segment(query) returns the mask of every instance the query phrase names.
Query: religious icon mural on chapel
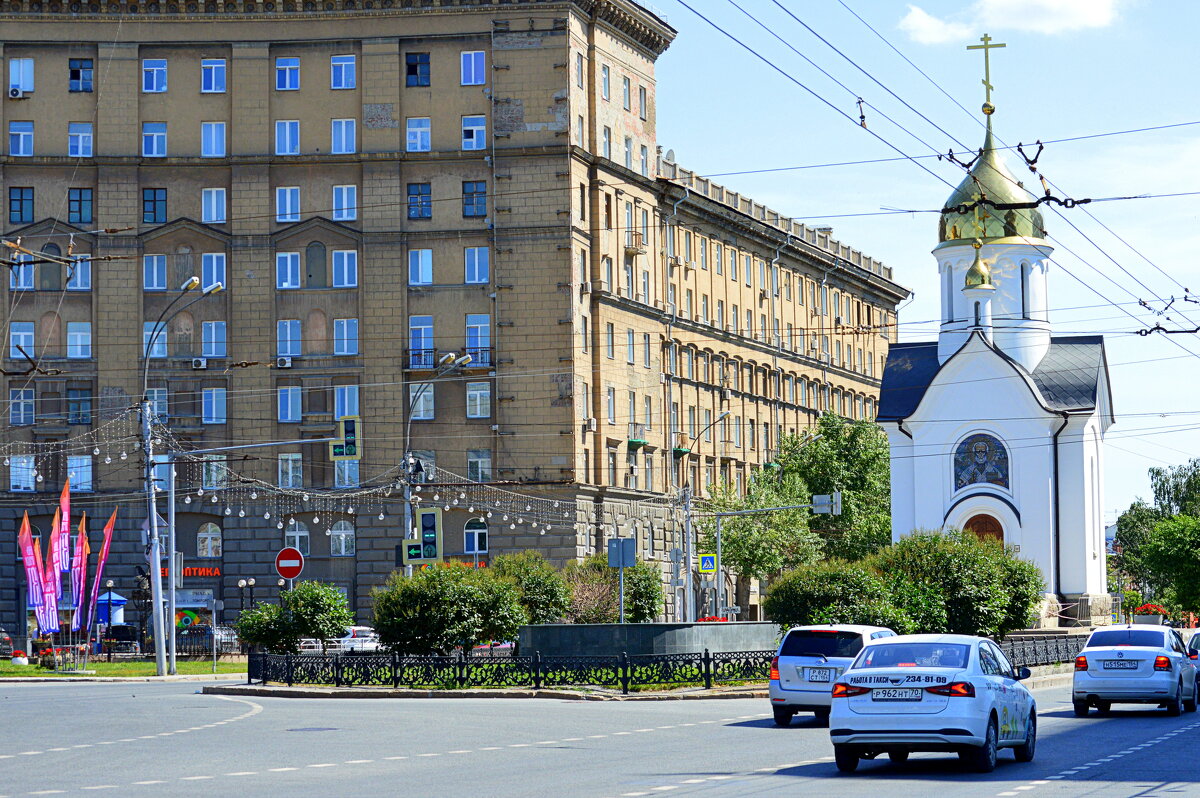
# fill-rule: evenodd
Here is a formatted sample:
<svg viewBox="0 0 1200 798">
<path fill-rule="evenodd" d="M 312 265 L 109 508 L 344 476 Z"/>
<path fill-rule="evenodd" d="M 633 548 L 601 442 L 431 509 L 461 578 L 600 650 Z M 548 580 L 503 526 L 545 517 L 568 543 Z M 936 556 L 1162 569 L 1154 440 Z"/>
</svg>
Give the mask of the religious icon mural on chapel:
<svg viewBox="0 0 1200 798">
<path fill-rule="evenodd" d="M 956 490 L 972 484 L 983 483 L 1009 488 L 1009 461 L 1007 452 L 1003 444 L 993 436 L 981 433 L 969 436 L 957 446 L 954 456 L 954 481 Z"/>
</svg>

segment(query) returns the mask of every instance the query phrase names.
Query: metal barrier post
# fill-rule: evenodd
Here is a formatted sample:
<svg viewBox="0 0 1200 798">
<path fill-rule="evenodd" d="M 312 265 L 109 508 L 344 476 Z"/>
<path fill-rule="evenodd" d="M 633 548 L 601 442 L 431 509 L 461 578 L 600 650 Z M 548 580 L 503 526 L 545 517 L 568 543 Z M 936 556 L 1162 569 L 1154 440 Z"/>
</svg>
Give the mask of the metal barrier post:
<svg viewBox="0 0 1200 798">
<path fill-rule="evenodd" d="M 392 671 L 392 685 L 393 689 L 399 689 L 399 684 L 400 673 L 399 664 L 399 655 L 393 651 L 390 656 L 390 663 Z"/>
<path fill-rule="evenodd" d="M 705 648 L 702 657 L 702 672 L 705 685 L 705 689 L 712 689 L 713 681 L 713 668 L 712 670 L 713 659 L 710 653 L 709 649 Z"/>
<path fill-rule="evenodd" d="M 285 662 L 286 680 L 289 687 L 293 686 L 294 680 L 294 664 L 293 655 L 287 654 Z"/>
<path fill-rule="evenodd" d="M 631 678 L 631 671 L 627 652 L 622 652 L 618 661 L 617 670 L 618 668 L 617 676 L 622 689 L 622 694 L 628 694 Z"/>
<path fill-rule="evenodd" d="M 531 659 L 532 678 L 534 689 L 540 690 L 543 685 L 542 660 L 540 651 L 535 651 Z"/>
</svg>

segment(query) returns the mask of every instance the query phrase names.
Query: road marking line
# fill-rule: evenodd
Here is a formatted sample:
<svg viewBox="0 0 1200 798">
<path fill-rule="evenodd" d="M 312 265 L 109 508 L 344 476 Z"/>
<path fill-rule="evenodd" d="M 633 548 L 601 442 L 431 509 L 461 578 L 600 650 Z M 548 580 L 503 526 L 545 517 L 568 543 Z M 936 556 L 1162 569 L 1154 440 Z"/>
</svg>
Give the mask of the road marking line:
<svg viewBox="0 0 1200 798">
<path fill-rule="evenodd" d="M 603 738 L 609 736 L 605 734 L 598 734 L 596 735 L 592 735 L 588 736 L 588 739 L 598 739 Z"/>
<path fill-rule="evenodd" d="M 439 753 L 421 753 L 423 754 L 419 754 L 416 756 L 423 757 L 436 757 L 442 755 Z"/>
<path fill-rule="evenodd" d="M 676 726 L 674 725 L 665 725 L 657 727 L 657 729 L 669 729 L 676 728 Z"/>
<path fill-rule="evenodd" d="M 527 743 L 524 743 L 520 744 L 511 744 L 507 747 L 519 748 L 524 747 L 529 747 L 533 744 Z"/>
<path fill-rule="evenodd" d="M 196 776 L 182 777 L 181 780 L 189 781 L 208 780 L 213 779 L 215 776 L 207 775 L 200 775 Z"/>
<path fill-rule="evenodd" d="M 305 766 L 308 768 L 319 768 L 332 767 L 336 766 L 336 763 L 321 763 L 317 764 L 312 764 Z"/>
<path fill-rule="evenodd" d="M 240 776 L 257 775 L 257 771 L 242 771 L 240 772 L 231 772 L 224 774 L 227 776 Z"/>
<path fill-rule="evenodd" d="M 408 758 L 408 756 L 399 755 L 397 756 L 388 756 L 383 758 L 386 760 L 395 761 L 400 760 L 404 760 Z"/>
<path fill-rule="evenodd" d="M 619 731 L 621 732 L 617 732 L 612 736 L 620 736 L 631 735 L 632 733 L 633 732 L 625 731 Z"/>
<path fill-rule="evenodd" d="M 486 751 L 501 750 L 502 747 L 498 746 L 489 746 L 487 747 L 483 747 L 478 750 L 482 751 Z"/>
<path fill-rule="evenodd" d="M 25 752 L 20 752 L 20 756 L 26 756 L 39 755 L 43 753 L 42 751 L 27 751 Z"/>
<path fill-rule="evenodd" d="M 92 786 L 86 786 L 81 789 L 88 790 L 97 790 L 114 789 L 118 788 L 118 785 L 96 785 Z"/>
<path fill-rule="evenodd" d="M 272 768 L 268 770 L 271 772 L 285 772 L 298 770 L 298 767 L 280 767 L 278 768 Z"/>
<path fill-rule="evenodd" d="M 681 782 L 684 784 L 692 784 L 703 783 L 706 779 L 688 779 Z"/>
<path fill-rule="evenodd" d="M 345 764 L 360 764 L 371 763 L 375 761 L 372 759 L 359 759 L 355 760 L 348 760 L 343 763 Z M 452 753 L 461 753 L 459 752 L 449 752 Z M 470 753 L 464 751 L 463 753 Z"/>
<path fill-rule="evenodd" d="M 631 792 L 622 794 L 623 798 L 634 798 L 637 796 L 645 796 L 651 794 L 647 792 Z"/>
<path fill-rule="evenodd" d="M 665 791 L 674 790 L 680 788 L 676 785 L 665 785 L 663 786 L 653 787 L 652 790 L 657 791 Z"/>
<path fill-rule="evenodd" d="M 704 721 L 698 722 L 703 725 L 708 724 L 713 724 L 718 722 L 719 721 L 708 720 Z"/>
<path fill-rule="evenodd" d="M 56 747 L 54 748 L 45 749 L 49 752 L 57 752 L 69 750 L 69 748 L 65 747 Z"/>
<path fill-rule="evenodd" d="M 144 780 L 135 782 L 132 784 L 139 785 L 148 785 L 159 784 L 166 783 L 162 780 Z"/>
<path fill-rule="evenodd" d="M 61 794 L 65 792 L 64 790 L 51 789 L 47 790 L 36 791 L 28 794 L 32 795 L 42 795 Z"/>
<path fill-rule="evenodd" d="M 547 745 L 556 744 L 560 741 L 554 740 L 550 740 L 546 741 L 540 741 L 533 744 L 534 745 Z M 456 752 L 450 752 L 453 753 L 458 753 Z"/>
</svg>

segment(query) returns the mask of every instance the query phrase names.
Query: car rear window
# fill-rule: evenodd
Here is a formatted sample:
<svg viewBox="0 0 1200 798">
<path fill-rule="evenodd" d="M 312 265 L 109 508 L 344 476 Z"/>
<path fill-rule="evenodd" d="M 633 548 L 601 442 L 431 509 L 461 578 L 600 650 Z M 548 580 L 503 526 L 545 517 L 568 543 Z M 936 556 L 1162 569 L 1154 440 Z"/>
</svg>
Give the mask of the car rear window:
<svg viewBox="0 0 1200 798">
<path fill-rule="evenodd" d="M 792 630 L 786 637 L 780 651 L 780 656 L 799 656 L 852 657 L 863 648 L 862 635 L 856 632 L 829 630 Z"/>
<path fill-rule="evenodd" d="M 895 644 L 876 644 L 865 649 L 854 664 L 854 668 L 938 667 L 947 668 L 961 668 L 966 666 L 970 652 L 970 646 L 965 644 L 935 643 L 897 643 Z"/>
<path fill-rule="evenodd" d="M 1088 642 L 1086 647 L 1117 646 L 1129 646 L 1162 647 L 1164 643 L 1164 637 L 1162 631 L 1152 630 L 1114 629 L 1094 632 Z"/>
</svg>

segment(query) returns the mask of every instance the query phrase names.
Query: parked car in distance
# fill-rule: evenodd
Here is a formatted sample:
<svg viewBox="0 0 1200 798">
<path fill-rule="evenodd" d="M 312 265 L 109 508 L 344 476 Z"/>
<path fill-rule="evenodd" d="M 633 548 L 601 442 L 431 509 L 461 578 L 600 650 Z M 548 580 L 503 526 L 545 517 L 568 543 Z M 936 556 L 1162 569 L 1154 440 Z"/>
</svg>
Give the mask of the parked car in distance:
<svg viewBox="0 0 1200 798">
<path fill-rule="evenodd" d="M 1093 706 L 1103 713 L 1108 712 L 1113 703 L 1142 703 L 1165 707 L 1169 715 L 1179 716 L 1185 709 L 1190 712 L 1197 710 L 1196 651 L 1187 648 L 1177 630 L 1166 626 L 1123 624 L 1095 630 L 1075 660 L 1072 694 L 1075 716 L 1085 717 Z"/>
<path fill-rule="evenodd" d="M 770 669 L 769 696 L 776 725 L 786 728 L 798 711 L 813 712 L 819 724 L 828 721 L 832 686 L 867 642 L 896 635 L 891 629 L 873 626 L 827 624 L 795 627 L 784 636 Z"/>
<path fill-rule="evenodd" d="M 364 626 L 351 626 L 345 628 L 345 633 L 340 637 L 325 641 L 323 649 L 326 653 L 373 653 L 380 649 L 379 637 L 372 627 Z M 322 651 L 321 641 L 309 638 L 301 639 L 300 646 L 301 652 L 310 653 L 318 653 Z"/>
<path fill-rule="evenodd" d="M 11 658 L 14 649 L 14 645 L 10 635 L 6 632 L 4 628 L 0 626 L 0 658 Z"/>
<path fill-rule="evenodd" d="M 1032 761 L 1035 752 L 1037 728 L 1036 704 L 1030 691 L 1020 682 L 1030 676 L 1029 668 L 1014 669 L 998 646 L 989 639 L 965 635 L 931 634 L 888 637 L 868 643 L 833 688 L 830 731 L 838 771 L 853 772 L 861 761 L 886 753 L 894 763 L 904 763 L 912 751 L 955 752 L 977 772 L 991 772 L 995 767 L 999 748 L 1012 748 L 1018 762 Z"/>
<path fill-rule="evenodd" d="M 177 648 L 182 649 L 186 648 L 188 654 L 202 654 L 213 650 L 213 627 L 206 625 L 193 625 L 177 631 Z M 240 643 L 236 631 L 231 627 L 217 625 L 215 645 L 218 654 L 237 653 L 241 650 Z"/>
</svg>

